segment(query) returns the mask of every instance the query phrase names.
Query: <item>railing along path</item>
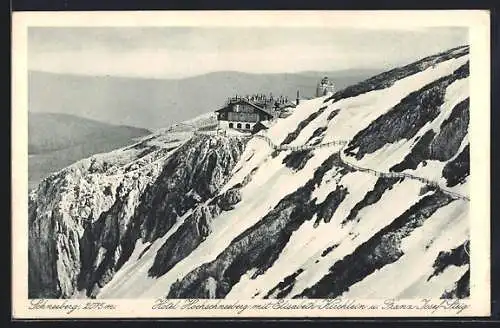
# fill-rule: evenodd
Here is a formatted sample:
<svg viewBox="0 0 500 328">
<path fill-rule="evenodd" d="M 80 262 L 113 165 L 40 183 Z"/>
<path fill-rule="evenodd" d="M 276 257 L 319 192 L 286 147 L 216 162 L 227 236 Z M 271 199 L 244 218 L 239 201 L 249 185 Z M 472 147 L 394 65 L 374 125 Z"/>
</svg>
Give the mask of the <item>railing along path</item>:
<svg viewBox="0 0 500 328">
<path fill-rule="evenodd" d="M 340 156 L 340 160 L 346 165 L 358 171 L 365 172 L 378 177 L 397 178 L 407 178 L 417 180 L 430 186 L 439 189 L 454 198 L 470 201 L 469 197 L 453 191 L 446 187 L 442 186 L 437 182 L 429 179 L 402 172 L 384 172 L 364 167 L 359 166 L 350 162 L 347 159 L 344 153 L 344 148 L 348 145 L 349 141 L 341 140 L 335 140 L 327 143 L 323 143 L 315 145 L 301 145 L 297 146 L 283 145 L 276 145 L 269 137 L 261 135 L 254 135 L 255 138 L 263 140 L 274 150 L 279 150 L 281 151 L 290 150 L 294 151 L 311 150 L 334 146 L 344 146 L 339 150 Z"/>
<path fill-rule="evenodd" d="M 359 166 L 350 162 L 345 156 L 344 152 L 344 148 L 348 145 L 349 141 L 343 140 L 335 140 L 330 142 L 313 145 L 308 145 L 306 144 L 293 146 L 291 145 L 276 145 L 268 136 L 256 134 L 254 135 L 234 135 L 229 135 L 231 137 L 249 139 L 255 138 L 265 141 L 271 149 L 281 151 L 295 151 L 312 150 L 335 146 L 343 146 L 339 151 L 341 161 L 344 164 L 355 170 L 368 173 L 378 177 L 397 178 L 407 178 L 420 181 L 421 182 L 438 189 L 456 199 L 460 199 L 470 201 L 469 197 L 453 191 L 441 185 L 435 181 L 407 173 L 399 172 L 383 172 L 364 167 Z M 197 129 L 193 131 L 193 135 L 221 135 L 216 131 L 201 131 Z M 163 159 L 169 155 L 168 154 L 155 160 L 147 165 L 147 167 Z M 144 166 L 124 173 L 124 175 L 128 175 L 136 171 L 144 169 Z M 112 175 L 105 177 L 108 178 L 113 177 L 116 175 Z M 229 136 L 224 133 L 223 136 Z"/>
</svg>

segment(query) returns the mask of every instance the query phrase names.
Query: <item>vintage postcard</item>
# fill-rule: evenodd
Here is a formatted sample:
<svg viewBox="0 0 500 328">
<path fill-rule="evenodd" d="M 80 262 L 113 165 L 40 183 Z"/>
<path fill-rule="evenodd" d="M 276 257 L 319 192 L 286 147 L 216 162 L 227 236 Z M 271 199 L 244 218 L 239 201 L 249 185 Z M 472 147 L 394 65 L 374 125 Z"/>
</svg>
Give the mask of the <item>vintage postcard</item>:
<svg viewBox="0 0 500 328">
<path fill-rule="evenodd" d="M 490 312 L 489 147 L 490 98 L 489 15 L 487 11 L 263 11 L 147 12 L 26 12 L 13 14 L 13 135 L 12 300 L 13 318 L 345 317 L 488 316 Z"/>
</svg>

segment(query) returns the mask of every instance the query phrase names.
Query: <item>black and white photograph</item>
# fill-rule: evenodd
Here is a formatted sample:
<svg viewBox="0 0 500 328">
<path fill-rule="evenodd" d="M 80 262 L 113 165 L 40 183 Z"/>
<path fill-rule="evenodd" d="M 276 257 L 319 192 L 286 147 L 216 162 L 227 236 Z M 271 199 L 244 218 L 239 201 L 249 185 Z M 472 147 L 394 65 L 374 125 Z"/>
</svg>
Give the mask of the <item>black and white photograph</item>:
<svg viewBox="0 0 500 328">
<path fill-rule="evenodd" d="M 310 311 L 318 316 L 356 315 L 358 310 L 381 316 L 404 315 L 404 310 L 414 310 L 413 316 L 487 314 L 489 306 L 484 284 L 489 288 L 489 243 L 486 191 L 481 158 L 489 158 L 486 148 L 477 148 L 489 116 L 484 90 L 473 91 L 481 77 L 473 68 L 486 63 L 473 51 L 478 34 L 467 24 L 431 24 L 437 19 L 408 14 L 407 24 L 383 24 L 387 17 L 359 24 L 361 17 L 338 13 L 265 13 L 260 24 L 258 14 L 243 13 L 220 12 L 205 24 L 198 23 L 201 14 L 181 25 L 171 15 L 157 24 L 103 24 L 101 19 L 55 24 L 26 24 L 24 58 L 24 129 L 27 145 L 25 173 L 16 224 L 26 229 L 18 250 L 25 252 L 24 276 L 14 275 L 23 285 L 29 316 L 71 316 L 100 315 L 79 304 L 94 304 L 105 312 L 120 308 L 120 302 L 140 302 L 156 316 L 176 316 L 167 309 L 178 309 L 186 316 L 279 315 L 297 310 Z M 288 24 L 271 24 L 270 16 Z"/>
</svg>

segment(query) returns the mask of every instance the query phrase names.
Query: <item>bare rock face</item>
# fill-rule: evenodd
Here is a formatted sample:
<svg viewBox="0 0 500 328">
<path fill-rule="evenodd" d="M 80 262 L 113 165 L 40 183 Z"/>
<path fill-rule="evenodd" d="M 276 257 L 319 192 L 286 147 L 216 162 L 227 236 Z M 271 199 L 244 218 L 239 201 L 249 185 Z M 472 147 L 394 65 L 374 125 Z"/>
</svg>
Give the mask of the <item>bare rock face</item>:
<svg viewBox="0 0 500 328">
<path fill-rule="evenodd" d="M 141 165 L 137 165 L 128 173 L 112 174 L 108 171 L 117 169 L 91 159 L 83 160 L 45 179 L 29 197 L 29 298 L 68 298 L 82 292 L 89 297 L 94 297 L 131 255 L 137 240 L 152 241 L 164 235 L 176 221 L 190 209 L 214 196 L 224 184 L 245 146 L 244 140 L 236 138 L 230 139 L 213 136 L 197 136 L 175 149 L 163 160 L 151 156 L 151 152 L 141 150 Z M 210 232 L 210 221 L 219 209 L 199 206 L 192 216 L 200 238 Z M 228 206 L 237 200 L 237 192 L 228 194 L 224 204 Z M 95 171 L 97 166 L 103 169 Z"/>
<path fill-rule="evenodd" d="M 458 184 L 463 182 L 469 176 L 470 172 L 469 166 L 470 164 L 470 160 L 469 145 L 467 145 L 457 157 L 453 160 L 449 162 L 444 166 L 442 174 L 447 181 L 447 186 L 454 186 Z"/>
<path fill-rule="evenodd" d="M 414 169 L 422 162 L 426 160 L 433 160 L 446 161 L 451 159 L 457 152 L 468 131 L 469 117 L 469 97 L 454 107 L 450 115 L 441 125 L 438 135 L 432 130 L 427 131 L 418 141 L 415 146 L 402 162 L 394 166 L 391 170 L 399 172 L 409 168 Z"/>
<path fill-rule="evenodd" d="M 296 129 L 288 134 L 285 139 L 281 144 L 282 146 L 285 145 L 289 144 L 294 141 L 303 129 L 312 121 L 324 112 L 327 108 L 327 106 L 322 106 L 319 110 L 314 112 L 302 122 L 300 122 Z"/>
<path fill-rule="evenodd" d="M 233 188 L 214 198 L 208 205 L 204 204 L 198 206 L 179 228 L 176 232 L 171 235 L 157 253 L 153 265 L 148 272 L 150 276 L 158 277 L 169 271 L 172 267 L 191 253 L 195 248 L 199 246 L 212 231 L 211 226 L 212 223 L 222 211 L 229 211 L 233 209 L 235 205 L 241 201 L 241 194 L 239 188 Z"/>
<path fill-rule="evenodd" d="M 361 210 L 366 207 L 379 201 L 383 194 L 387 191 L 392 189 L 392 188 L 400 179 L 396 178 L 392 178 L 380 177 L 374 186 L 373 190 L 369 191 L 360 202 L 356 203 L 356 204 L 351 210 L 346 218 L 341 222 L 344 224 L 350 221 L 355 220 Z"/>
<path fill-rule="evenodd" d="M 356 282 L 360 281 L 365 277 L 384 266 L 394 262 L 400 258 L 404 253 L 401 249 L 401 240 L 408 235 L 415 229 L 422 225 L 436 210 L 450 203 L 453 200 L 448 196 L 440 191 L 438 191 L 422 199 L 397 218 L 389 225 L 378 232 L 366 242 L 362 244 L 352 253 L 337 262 L 329 269 L 329 273 L 322 278 L 314 285 L 304 290 L 301 294 L 294 298 L 334 298 L 340 295 Z"/>
<path fill-rule="evenodd" d="M 158 277 L 166 273 L 176 264 L 184 258 L 196 248 L 211 232 L 211 224 L 213 220 L 220 212 L 220 208 L 214 205 L 207 205 L 203 204 L 198 206 L 179 228 L 170 236 L 157 253 L 153 264 L 149 271 L 149 276 Z"/>
<path fill-rule="evenodd" d="M 346 149 L 347 154 L 355 156 L 358 160 L 362 158 L 367 154 L 373 153 L 389 143 L 393 143 L 403 139 L 412 139 L 420 129 L 428 122 L 432 121 L 439 115 L 441 106 L 445 100 L 446 88 L 451 84 L 457 80 L 469 77 L 469 64 L 468 62 L 459 68 L 452 74 L 439 79 L 410 94 L 404 98 L 395 106 L 385 114 L 381 115 L 375 120 L 365 129 L 358 132 L 353 138 Z M 459 145 L 465 134 L 467 128 L 468 118 L 468 101 L 465 101 L 455 109 L 455 113 L 449 121 L 444 123 L 446 130 L 452 133 L 458 130 L 460 133 L 456 133 L 456 141 L 447 147 L 453 148 L 455 144 Z M 443 143 L 444 137 L 438 136 L 439 138 L 431 148 L 435 148 Z M 354 154 L 355 148 L 359 150 Z"/>
<path fill-rule="evenodd" d="M 445 291 L 441 297 L 443 299 L 461 299 L 466 298 L 470 296 L 470 270 L 467 270 L 461 278 L 456 282 L 454 284 L 453 288 L 450 290 Z"/>
<path fill-rule="evenodd" d="M 465 55 L 469 53 L 469 46 L 463 46 L 448 50 L 442 53 L 430 56 L 408 65 L 387 71 L 372 77 L 366 80 L 338 91 L 329 98 L 325 99 L 325 103 L 329 101 L 336 101 L 343 99 L 360 95 L 370 91 L 383 89 L 391 86 L 398 80 L 424 70 L 439 63 L 453 58 L 457 58 Z"/>
<path fill-rule="evenodd" d="M 220 197 L 218 204 L 221 209 L 225 211 L 228 211 L 233 209 L 235 205 L 241 201 L 241 195 L 240 190 L 236 188 L 231 188 L 233 189 L 230 189 Z"/>
<path fill-rule="evenodd" d="M 291 168 L 297 171 L 303 169 L 307 163 L 309 159 L 313 157 L 313 154 L 311 150 L 302 150 L 300 151 L 290 152 L 283 160 L 283 164 L 287 167 Z"/>
<path fill-rule="evenodd" d="M 201 288 L 202 288 L 204 296 L 206 296 L 203 298 L 207 298 L 212 299 L 210 298 L 215 298 L 217 285 L 217 281 L 212 277 L 208 277 L 203 283 Z"/>
<path fill-rule="evenodd" d="M 242 275 L 250 268 L 255 269 L 252 279 L 263 273 L 272 266 L 290 238 L 291 234 L 298 229 L 303 222 L 311 219 L 316 214 L 331 214 L 335 211 L 338 204 L 346 195 L 345 190 L 340 187 L 332 192 L 322 203 L 316 205 L 316 198 L 311 199 L 312 192 L 321 181 L 326 172 L 336 166 L 342 166 L 338 153 L 334 153 L 317 168 L 312 178 L 303 186 L 285 197 L 264 217 L 256 224 L 236 237 L 231 243 L 214 261 L 202 265 L 189 273 L 181 280 L 171 286 L 168 297 L 175 298 L 203 298 L 207 297 L 206 287 L 208 279 L 213 278 L 218 282 L 215 287 L 215 298 L 224 298 L 230 290 L 239 280 Z M 344 175 L 348 170 L 344 170 Z"/>
</svg>

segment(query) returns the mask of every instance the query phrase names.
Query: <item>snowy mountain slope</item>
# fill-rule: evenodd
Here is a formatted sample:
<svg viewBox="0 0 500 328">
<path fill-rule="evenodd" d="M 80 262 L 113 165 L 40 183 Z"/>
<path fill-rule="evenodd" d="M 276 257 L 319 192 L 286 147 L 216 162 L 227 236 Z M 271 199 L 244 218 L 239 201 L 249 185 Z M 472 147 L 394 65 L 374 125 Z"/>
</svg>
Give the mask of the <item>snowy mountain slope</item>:
<svg viewBox="0 0 500 328">
<path fill-rule="evenodd" d="M 111 278 L 117 266 L 121 266 L 131 254 L 137 238 L 153 239 L 167 231 L 179 216 L 218 189 L 242 150 L 243 143 L 237 140 L 228 144 L 222 138 L 200 137 L 183 142 L 177 139 L 161 140 L 162 146 L 158 146 L 160 137 L 154 136 L 135 145 L 107 154 L 100 155 L 81 161 L 42 181 L 37 190 L 29 195 L 30 253 L 30 295 L 40 295 L 70 297 L 79 289 L 86 289 L 90 295 Z M 180 168 L 186 161 L 192 165 Z M 192 180 L 199 181 L 194 188 Z"/>
<path fill-rule="evenodd" d="M 161 131 L 136 146 L 148 156 L 127 148 L 104 156 L 107 160 L 96 169 L 82 162 L 63 170 L 41 185 L 30 197 L 30 296 L 49 297 L 145 298 L 163 296 L 175 298 L 317 298 L 343 296 L 364 298 L 377 297 L 467 297 L 469 268 L 468 249 L 469 218 L 468 213 L 468 47 L 461 47 L 382 74 L 330 96 L 301 101 L 290 116 L 276 120 L 270 129 L 254 137 L 197 133 L 186 141 L 168 142 Z M 84 189 L 88 200 L 82 203 L 73 189 Z M 127 175 L 122 167 L 132 167 L 136 169 Z M 343 140 L 348 144 L 329 143 Z"/>
</svg>

